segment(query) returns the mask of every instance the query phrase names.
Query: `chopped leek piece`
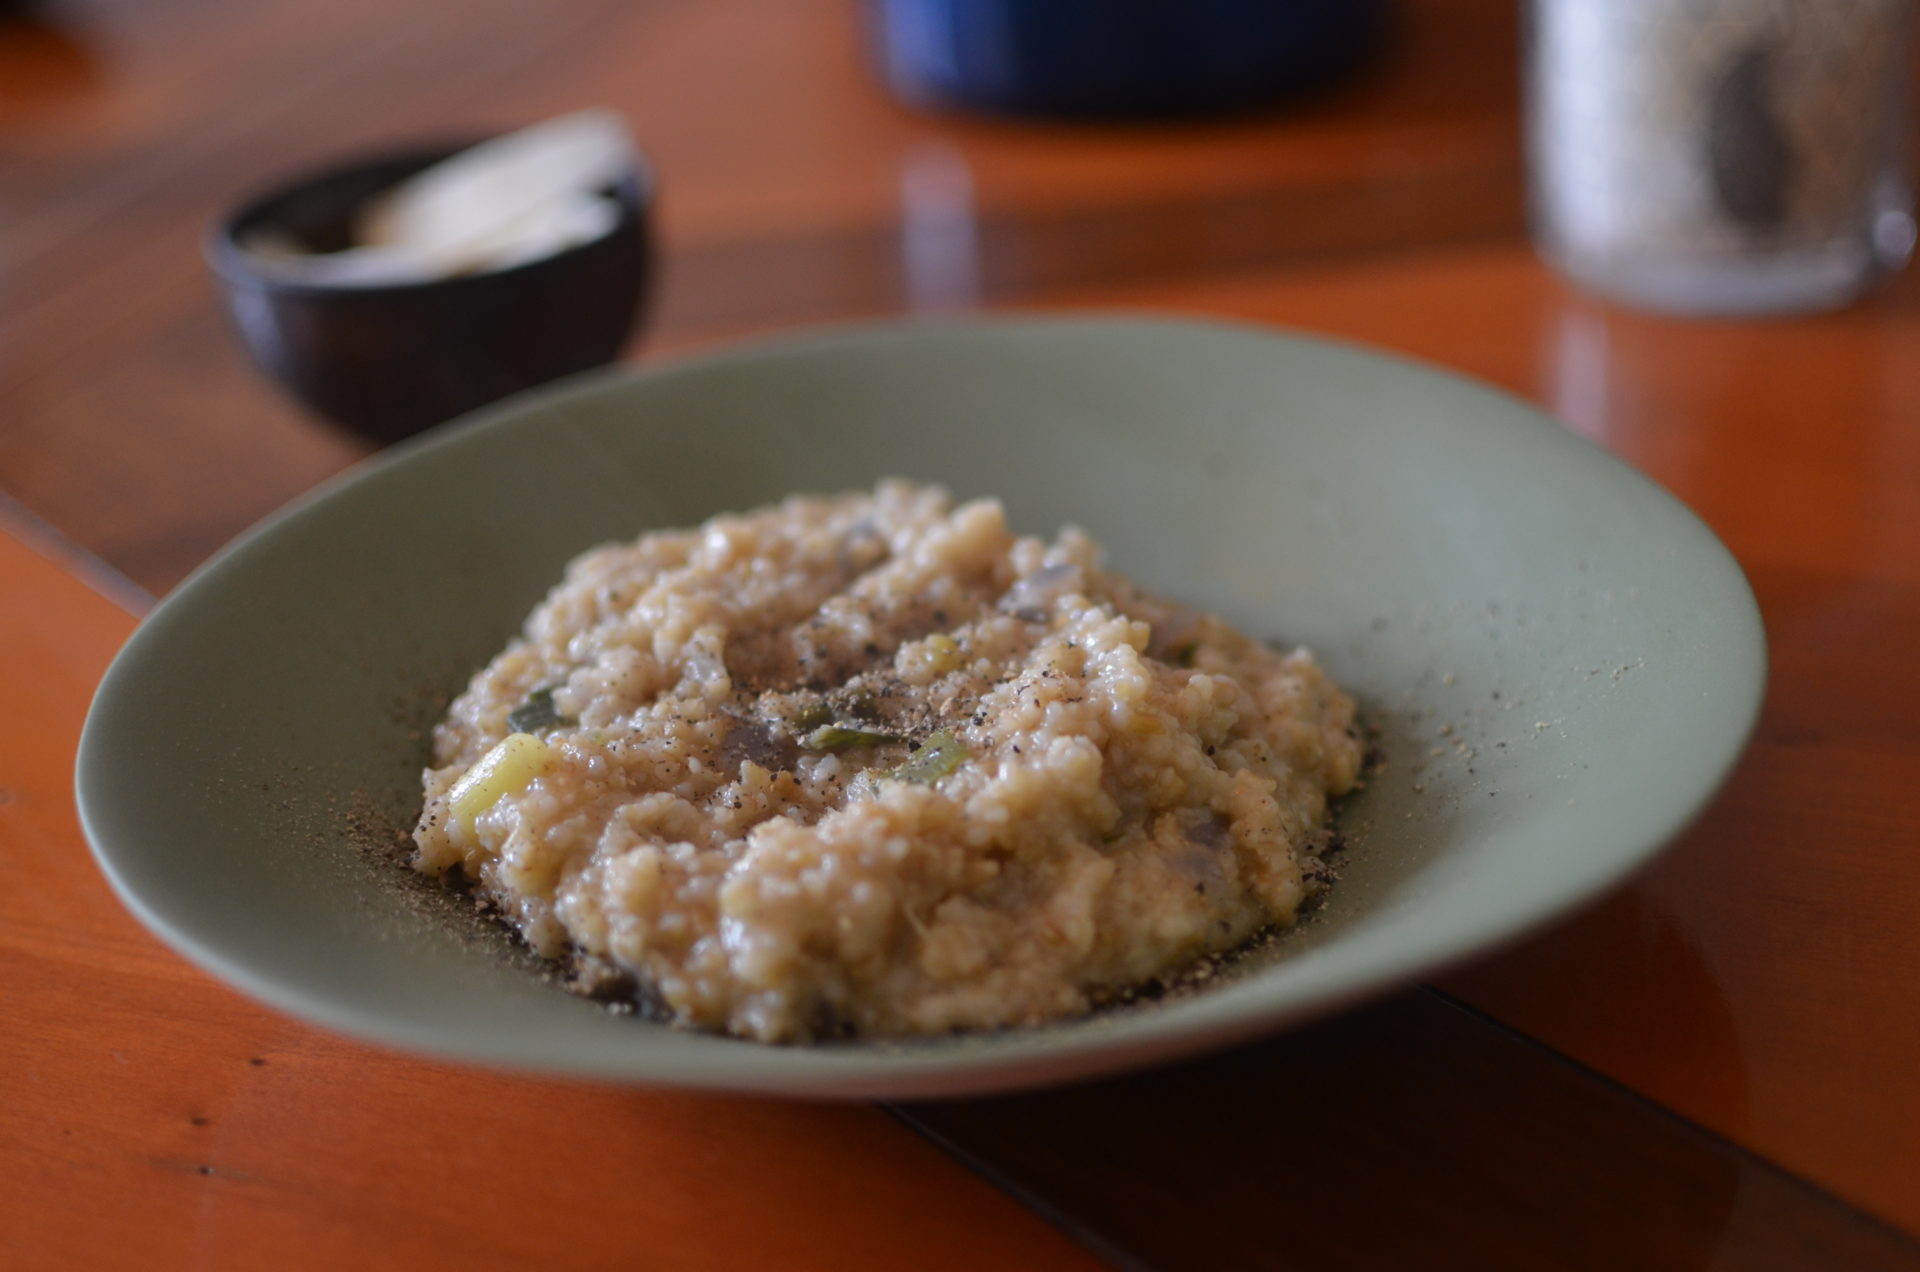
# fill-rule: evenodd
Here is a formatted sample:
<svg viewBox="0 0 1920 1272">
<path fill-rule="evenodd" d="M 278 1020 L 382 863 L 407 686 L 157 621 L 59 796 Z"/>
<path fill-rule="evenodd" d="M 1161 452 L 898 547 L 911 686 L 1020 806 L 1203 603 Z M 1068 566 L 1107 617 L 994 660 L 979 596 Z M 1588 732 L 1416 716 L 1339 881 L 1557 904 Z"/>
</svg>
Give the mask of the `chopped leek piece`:
<svg viewBox="0 0 1920 1272">
<path fill-rule="evenodd" d="M 790 719 L 790 723 L 794 730 L 811 730 L 833 723 L 834 713 L 831 707 L 823 700 L 816 700 L 800 708 Z"/>
<path fill-rule="evenodd" d="M 801 740 L 801 745 L 807 749 L 833 751 L 855 746 L 863 746 L 902 741 L 902 737 L 898 734 L 839 724 L 827 724 L 813 730 Z"/>
<path fill-rule="evenodd" d="M 540 729 L 562 724 L 573 724 L 574 720 L 559 713 L 553 702 L 553 692 L 559 686 L 548 686 L 533 691 L 523 703 L 508 715 L 507 722 L 510 729 L 517 733 L 531 733 Z"/>
<path fill-rule="evenodd" d="M 934 783 L 955 771 L 971 757 L 965 745 L 950 732 L 944 729 L 933 733 L 908 760 L 888 775 L 896 779 L 927 783 Z"/>
<path fill-rule="evenodd" d="M 514 732 L 494 746 L 455 783 L 449 794 L 449 810 L 452 818 L 470 830 L 475 820 L 505 796 L 523 791 L 533 780 L 553 768 L 558 759 L 545 742 L 529 733 Z"/>
</svg>

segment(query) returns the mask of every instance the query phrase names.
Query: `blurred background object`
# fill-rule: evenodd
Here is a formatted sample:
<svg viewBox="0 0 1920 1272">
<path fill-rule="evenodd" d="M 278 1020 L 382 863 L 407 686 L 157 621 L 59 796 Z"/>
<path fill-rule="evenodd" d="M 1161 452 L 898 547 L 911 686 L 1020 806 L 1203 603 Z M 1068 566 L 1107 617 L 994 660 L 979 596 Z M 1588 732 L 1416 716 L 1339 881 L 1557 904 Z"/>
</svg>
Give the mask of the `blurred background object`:
<svg viewBox="0 0 1920 1272">
<path fill-rule="evenodd" d="M 0 0 L 0 128 L 10 119 L 27 118 L 59 107 L 101 88 L 100 67 L 95 52 L 63 25 L 58 13 L 41 12 L 46 6 L 33 0 Z"/>
<path fill-rule="evenodd" d="M 536 131 L 473 146 L 442 146 L 337 166 L 253 199 L 214 227 L 205 249 L 233 324 L 255 362 L 307 406 L 337 424 L 376 441 L 393 441 L 532 386 L 616 360 L 636 323 L 652 271 L 650 224 L 651 178 L 636 158 L 593 196 L 606 215 L 585 238 L 553 238 L 539 218 L 523 217 L 548 249 L 526 255 L 501 239 L 502 227 L 483 221 L 481 246 L 501 249 L 497 264 L 436 276 L 408 276 L 409 262 L 396 247 L 368 247 L 356 238 L 356 225 L 409 189 L 444 195 L 451 173 L 456 196 L 478 176 L 483 197 L 490 188 L 486 172 L 472 172 L 474 158 L 534 135 Z M 535 186 L 523 160 L 508 175 L 522 190 Z M 291 245 L 270 253 L 261 244 Z"/>
<path fill-rule="evenodd" d="M 1528 75 L 1528 144 L 1535 237 L 1544 255 L 1587 286 L 1631 302 L 1674 311 L 1751 313 L 1830 308 L 1844 304 L 1905 263 L 1914 245 L 1913 192 L 1908 157 L 1912 0 L 1533 0 Z"/>
<path fill-rule="evenodd" d="M 947 104 L 1014 114 L 1091 117 L 1142 117 L 1207 113 L 1254 107 L 1325 84 L 1355 67 L 1377 47 L 1385 26 L 1387 0 L 869 0 L 878 55 L 888 84 L 909 102 Z"/>
</svg>

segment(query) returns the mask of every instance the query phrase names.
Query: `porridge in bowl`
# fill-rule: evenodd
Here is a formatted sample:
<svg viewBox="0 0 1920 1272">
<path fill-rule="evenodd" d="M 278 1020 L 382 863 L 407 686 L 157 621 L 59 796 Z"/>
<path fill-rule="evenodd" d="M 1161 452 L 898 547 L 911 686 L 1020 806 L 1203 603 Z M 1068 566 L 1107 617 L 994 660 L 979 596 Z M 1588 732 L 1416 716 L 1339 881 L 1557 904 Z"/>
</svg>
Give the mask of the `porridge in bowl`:
<svg viewBox="0 0 1920 1272">
<path fill-rule="evenodd" d="M 942 490 L 890 480 L 871 493 L 806 498 L 586 552 L 529 618 L 522 635 L 473 679 L 436 731 L 413 864 L 428 875 L 459 874 L 541 954 L 568 961 L 582 989 L 631 996 L 677 1023 L 775 1043 L 837 1036 L 898 1037 L 1031 1024 L 1073 1015 L 1290 921 L 1327 882 L 1328 803 L 1355 785 L 1363 758 L 1350 700 L 1305 651 L 1278 652 L 1213 617 L 1152 596 L 1101 566 L 1095 543 L 1071 528 L 1050 541 L 1014 535 L 995 501 L 955 504 Z"/>
</svg>

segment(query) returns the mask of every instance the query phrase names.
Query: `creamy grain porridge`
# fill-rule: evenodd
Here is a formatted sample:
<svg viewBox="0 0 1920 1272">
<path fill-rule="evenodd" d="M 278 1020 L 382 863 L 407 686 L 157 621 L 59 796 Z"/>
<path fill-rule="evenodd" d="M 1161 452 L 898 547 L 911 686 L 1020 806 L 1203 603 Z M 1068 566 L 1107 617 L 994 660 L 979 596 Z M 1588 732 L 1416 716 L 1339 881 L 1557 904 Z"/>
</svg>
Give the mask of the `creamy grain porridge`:
<svg viewBox="0 0 1920 1272">
<path fill-rule="evenodd" d="M 773 1042 L 844 1035 L 889 1037 L 1028 1024 L 1084 1012 L 1105 998 L 1286 923 L 1323 883 L 1328 801 L 1354 785 L 1362 758 L 1350 700 L 1304 651 L 1278 653 L 1214 618 L 1150 596 L 1100 566 L 1096 544 L 1071 528 L 1051 542 L 1011 534 L 995 501 L 953 504 L 944 491 L 890 480 L 871 494 L 806 498 L 586 552 L 527 621 L 523 635 L 472 680 L 436 732 L 414 865 L 430 875 L 459 871 L 541 954 L 568 960 L 583 988 L 631 993 L 681 1023 Z"/>
</svg>

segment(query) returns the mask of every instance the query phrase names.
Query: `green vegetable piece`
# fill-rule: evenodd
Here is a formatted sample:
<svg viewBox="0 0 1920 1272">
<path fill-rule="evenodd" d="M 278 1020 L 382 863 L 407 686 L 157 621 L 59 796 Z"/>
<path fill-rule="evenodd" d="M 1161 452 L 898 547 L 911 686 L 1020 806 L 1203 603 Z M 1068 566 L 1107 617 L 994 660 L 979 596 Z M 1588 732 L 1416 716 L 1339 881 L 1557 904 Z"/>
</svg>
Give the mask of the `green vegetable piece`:
<svg viewBox="0 0 1920 1272">
<path fill-rule="evenodd" d="M 972 756 L 965 745 L 950 732 L 944 729 L 936 732 L 904 763 L 889 775 L 895 779 L 932 784 L 954 772 Z"/>
<path fill-rule="evenodd" d="M 834 714 L 832 708 L 824 701 L 815 701 L 804 706 L 792 716 L 790 722 L 795 731 L 812 730 L 834 722 Z"/>
<path fill-rule="evenodd" d="M 544 728 L 575 723 L 572 718 L 561 715 L 553 703 L 553 692 L 559 686 L 548 686 L 533 691 L 525 701 L 508 715 L 507 722 L 510 729 L 518 733 L 531 733 Z"/>
<path fill-rule="evenodd" d="M 839 724 L 828 724 L 815 729 L 801 740 L 801 746 L 811 750 L 835 751 L 851 747 L 874 745 L 905 740 L 896 734 Z"/>
</svg>

